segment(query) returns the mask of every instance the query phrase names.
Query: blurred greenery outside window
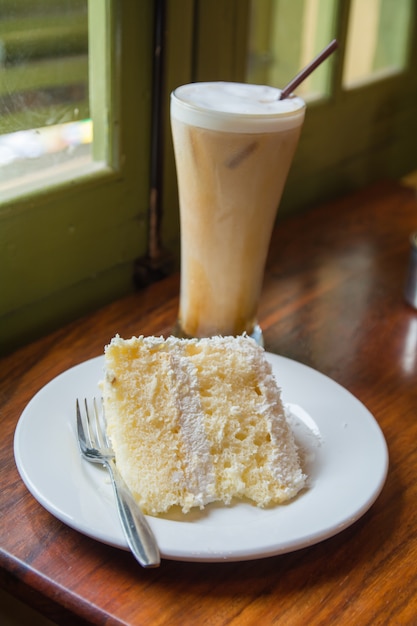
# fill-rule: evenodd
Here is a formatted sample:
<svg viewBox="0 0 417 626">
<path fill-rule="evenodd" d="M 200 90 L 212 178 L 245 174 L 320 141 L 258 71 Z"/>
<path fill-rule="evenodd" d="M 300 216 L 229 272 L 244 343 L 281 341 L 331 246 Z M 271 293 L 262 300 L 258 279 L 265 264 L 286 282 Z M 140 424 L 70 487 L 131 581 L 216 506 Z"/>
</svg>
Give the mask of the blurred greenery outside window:
<svg viewBox="0 0 417 626">
<path fill-rule="evenodd" d="M 0 353 L 135 288 L 132 278 L 137 261 L 149 251 L 149 211 L 157 191 L 158 208 L 163 214 L 161 237 L 163 248 L 178 253 L 178 214 L 176 180 L 169 125 L 169 92 L 180 84 L 196 80 L 237 80 L 282 86 L 335 36 L 340 49 L 297 90 L 306 100 L 308 107 L 304 129 L 279 212 L 279 218 L 382 177 L 399 177 L 416 167 L 417 87 L 416 4 L 411 0 L 165 0 L 0 0 L 0 285 Z M 151 189 L 152 137 L 155 110 L 153 73 L 156 59 L 154 52 L 155 16 L 163 17 L 162 111 L 158 159 L 162 188 Z M 27 157 L 20 161 L 10 149 L 13 141 Z"/>
<path fill-rule="evenodd" d="M 87 145 L 86 155 L 90 153 L 91 129 L 89 98 L 88 55 L 88 0 L 75 0 L 70 4 L 29 2 L 11 3 L 0 3 L 2 7 L 0 27 L 0 59 L 2 79 L 0 85 L 0 190 L 3 194 L 25 176 L 29 176 L 31 170 L 47 166 L 40 158 L 45 154 L 56 154 L 55 164 L 74 153 L 79 145 Z"/>
</svg>

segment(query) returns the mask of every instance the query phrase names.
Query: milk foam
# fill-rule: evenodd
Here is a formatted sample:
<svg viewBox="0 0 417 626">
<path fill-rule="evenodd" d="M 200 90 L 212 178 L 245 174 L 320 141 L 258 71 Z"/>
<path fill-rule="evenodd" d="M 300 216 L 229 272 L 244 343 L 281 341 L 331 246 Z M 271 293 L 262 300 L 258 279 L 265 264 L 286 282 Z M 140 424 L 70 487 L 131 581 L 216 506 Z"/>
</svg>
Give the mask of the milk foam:
<svg viewBox="0 0 417 626">
<path fill-rule="evenodd" d="M 201 82 L 184 85 L 176 89 L 171 96 L 171 116 L 182 122 L 208 129 L 250 133 L 263 132 L 271 132 L 290 129 L 299 126 L 304 119 L 305 103 L 301 98 L 295 97 L 279 100 L 280 90 L 272 87 L 239 83 L 219 82 Z"/>
</svg>

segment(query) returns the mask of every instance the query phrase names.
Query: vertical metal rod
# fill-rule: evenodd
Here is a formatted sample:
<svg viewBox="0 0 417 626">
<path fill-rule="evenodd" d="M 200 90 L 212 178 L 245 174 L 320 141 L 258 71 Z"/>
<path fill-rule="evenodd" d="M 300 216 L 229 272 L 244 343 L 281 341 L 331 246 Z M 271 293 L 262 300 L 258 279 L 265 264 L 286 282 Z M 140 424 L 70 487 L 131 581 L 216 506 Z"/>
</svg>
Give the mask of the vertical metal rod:
<svg viewBox="0 0 417 626">
<path fill-rule="evenodd" d="M 163 178 L 163 136 L 164 130 L 163 126 L 164 112 L 164 43 L 166 8 L 166 0 L 156 0 L 155 4 L 154 27 L 154 52 L 152 98 L 151 145 L 151 157 L 149 213 L 148 255 L 151 262 L 158 260 L 161 250 L 162 192 Z"/>
</svg>

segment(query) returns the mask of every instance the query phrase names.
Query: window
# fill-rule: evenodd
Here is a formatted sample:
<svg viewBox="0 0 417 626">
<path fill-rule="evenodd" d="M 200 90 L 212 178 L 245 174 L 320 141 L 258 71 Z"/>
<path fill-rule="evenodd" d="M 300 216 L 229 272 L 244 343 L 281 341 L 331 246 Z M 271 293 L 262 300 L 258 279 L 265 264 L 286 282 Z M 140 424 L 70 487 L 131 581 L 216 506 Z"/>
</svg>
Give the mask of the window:
<svg viewBox="0 0 417 626">
<path fill-rule="evenodd" d="M 0 77 L 11 79 L 19 63 L 20 35 L 15 42 L 5 40 L 5 10 L 18 8 L 35 20 L 38 7 L 46 8 L 53 26 L 57 29 L 56 7 L 73 14 L 72 33 L 48 49 L 47 60 L 62 69 L 63 84 L 49 84 L 51 71 L 25 76 L 23 87 L 56 97 L 74 81 L 73 101 L 68 108 L 68 92 L 61 113 L 74 113 L 65 123 L 86 123 L 86 138 L 69 150 L 72 158 L 66 164 L 52 156 L 40 173 L 16 184 L 6 175 L 0 195 L 0 353 L 132 289 L 135 261 L 147 252 L 149 209 L 157 197 L 157 212 L 163 211 L 162 245 L 169 250 L 178 249 L 179 234 L 176 180 L 169 121 L 169 93 L 178 85 L 195 80 L 228 80 L 285 83 L 334 36 L 339 40 L 339 49 L 301 88 L 307 103 L 306 121 L 279 212 L 279 217 L 380 178 L 401 176 L 416 168 L 417 102 L 417 4 L 411 0 L 146 0 L 135 2 L 128 0 L 0 0 Z M 0 123 L 0 135 L 28 129 L 25 106 Z M 158 167 L 162 181 L 150 178 L 155 157 L 151 134 L 155 115 L 160 113 Z M 0 106 L 17 106 L 9 99 L 12 89 L 0 79 Z M 50 128 L 50 117 L 40 108 L 35 109 L 38 129 Z M 163 37 L 161 54 L 154 54 L 154 38 L 158 28 Z M 35 43 L 43 53 L 51 42 Z M 154 68 L 161 69 L 156 85 L 153 75 Z M 10 118 L 21 125 L 11 129 Z M 40 64 L 39 52 L 33 63 Z"/>
<path fill-rule="evenodd" d="M 382 177 L 400 177 L 417 166 L 415 139 L 417 132 L 417 4 L 411 0 L 252 0 L 247 78 L 256 82 L 264 81 L 283 86 L 321 49 L 333 38 L 338 38 L 339 50 L 297 90 L 307 100 L 307 114 L 300 142 L 281 203 L 279 216 L 291 210 L 303 209 L 331 196 L 338 195 Z"/>
<path fill-rule="evenodd" d="M 128 0 L 88 0 L 88 77 L 87 112 L 78 114 L 84 119 L 88 112 L 95 128 L 90 161 L 64 170 L 48 163 L 35 181 L 25 174 L 18 184 L 0 192 L 0 352 L 25 341 L 131 289 L 134 260 L 146 251 L 149 196 L 149 162 L 150 146 L 153 30 L 154 4 L 151 0 L 132 3 Z M 67 0 L 58 3 L 47 0 L 37 3 L 30 0 L 0 0 L 2 18 L 6 9 L 25 6 L 30 16 L 34 6 L 64 8 L 67 16 L 69 7 L 80 6 L 78 0 Z M 61 67 L 61 78 L 68 76 L 66 61 L 54 44 L 47 61 Z M 5 35 L 6 20 L 0 20 L 0 39 Z M 0 76 L 4 77 L 11 68 L 5 64 L 0 69 Z M 40 119 L 39 127 L 43 128 L 47 117 Z M 23 109 L 20 118 L 23 124 L 26 117 Z M 17 49 L 22 45 L 19 36 L 16 42 Z"/>
<path fill-rule="evenodd" d="M 409 56 L 412 12 L 412 0 L 352 0 L 349 17 L 346 46 L 346 54 L 343 75 L 343 85 L 347 88 L 352 88 L 371 80 L 380 80 L 403 71 L 406 67 Z"/>
<path fill-rule="evenodd" d="M 4 3 L 0 25 L 0 62 L 2 79 L 0 85 L 0 194 L 3 199 L 18 195 L 25 188 L 34 189 L 44 183 L 45 169 L 51 178 L 51 167 L 55 168 L 55 175 L 69 169 L 68 163 L 79 161 L 84 167 L 91 159 L 92 124 L 90 119 L 88 61 L 88 0 L 75 0 L 71 2 L 56 3 L 46 1 L 41 3 L 24 2 Z"/>
<path fill-rule="evenodd" d="M 249 43 L 247 78 L 248 82 L 269 84 L 282 88 L 325 47 L 334 37 L 337 0 L 310 0 L 306 2 L 295 1 L 290 4 L 287 0 L 264 0 L 251 2 L 250 36 Z M 329 95 L 331 74 L 334 58 L 331 61 L 322 65 L 299 86 L 297 93 L 308 101 Z"/>
</svg>

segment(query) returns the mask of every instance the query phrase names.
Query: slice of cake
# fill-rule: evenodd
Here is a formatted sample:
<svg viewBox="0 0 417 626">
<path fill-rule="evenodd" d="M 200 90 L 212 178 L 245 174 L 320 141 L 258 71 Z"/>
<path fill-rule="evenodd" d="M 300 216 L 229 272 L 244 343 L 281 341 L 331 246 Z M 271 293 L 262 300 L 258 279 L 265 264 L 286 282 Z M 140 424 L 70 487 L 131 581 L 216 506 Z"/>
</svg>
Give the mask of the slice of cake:
<svg viewBox="0 0 417 626">
<path fill-rule="evenodd" d="M 305 478 L 301 470 L 292 433 L 287 423 L 279 391 L 263 350 L 249 337 L 220 337 L 196 340 L 171 338 L 141 337 L 124 340 L 116 336 L 105 349 L 105 376 L 101 384 L 108 431 L 115 451 L 117 465 L 125 481 L 144 512 L 153 515 L 164 512 L 178 504 L 185 513 L 195 506 L 202 508 L 210 502 L 219 501 L 229 504 L 233 498 L 248 498 L 261 507 L 290 500 L 303 487 Z"/>
</svg>

